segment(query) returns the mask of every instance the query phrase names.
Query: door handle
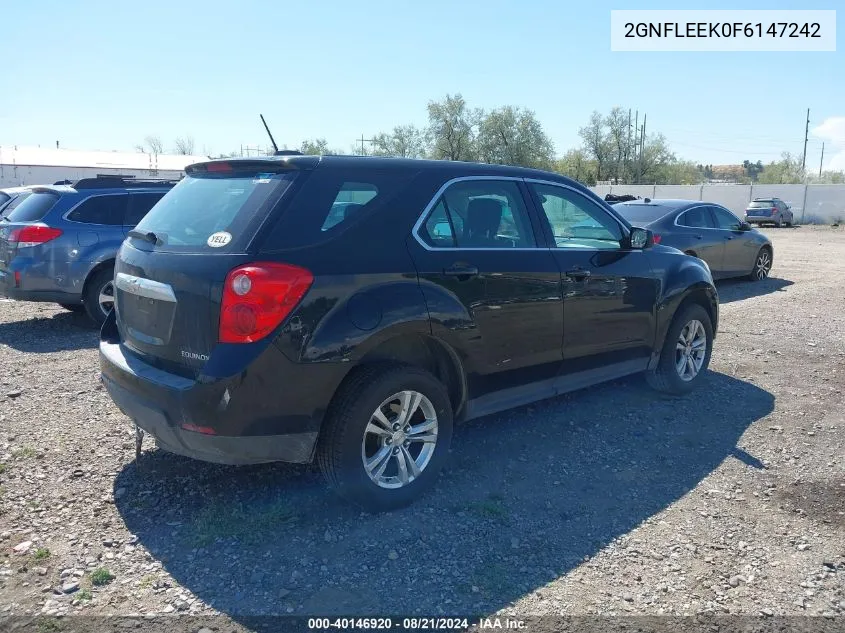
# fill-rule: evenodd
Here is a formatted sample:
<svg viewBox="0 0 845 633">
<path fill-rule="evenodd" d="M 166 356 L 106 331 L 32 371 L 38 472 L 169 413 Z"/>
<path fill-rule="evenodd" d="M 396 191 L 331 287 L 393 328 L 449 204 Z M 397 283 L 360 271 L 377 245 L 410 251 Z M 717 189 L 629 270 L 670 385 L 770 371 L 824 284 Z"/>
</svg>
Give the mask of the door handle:
<svg viewBox="0 0 845 633">
<path fill-rule="evenodd" d="M 694 235 L 693 237 L 696 239 L 700 240 L 704 238 L 703 237 L 702 235 Z"/>
<path fill-rule="evenodd" d="M 479 271 L 477 267 L 466 264 L 454 264 L 443 271 L 444 275 L 467 279 L 478 275 Z"/>
<path fill-rule="evenodd" d="M 734 236 L 730 235 L 725 236 L 726 241 L 727 240 L 731 240 L 734 239 Z"/>
<path fill-rule="evenodd" d="M 565 275 L 570 278 L 575 279 L 585 279 L 589 278 L 591 274 L 590 270 L 584 269 L 574 269 L 566 272 Z"/>
</svg>

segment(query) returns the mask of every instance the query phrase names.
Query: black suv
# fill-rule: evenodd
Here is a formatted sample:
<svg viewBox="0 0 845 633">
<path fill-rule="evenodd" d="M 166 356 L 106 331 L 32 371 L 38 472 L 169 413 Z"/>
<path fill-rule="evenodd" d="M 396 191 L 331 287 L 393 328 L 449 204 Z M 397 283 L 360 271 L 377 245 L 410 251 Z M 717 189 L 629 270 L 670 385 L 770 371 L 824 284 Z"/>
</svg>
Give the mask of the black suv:
<svg viewBox="0 0 845 633">
<path fill-rule="evenodd" d="M 708 365 L 718 316 L 717 294 L 707 265 L 674 249 L 654 244 L 649 230 L 634 228 L 584 186 L 557 174 L 506 166 L 380 158 L 289 156 L 204 162 L 187 167 L 185 176 L 128 235 L 115 264 L 115 306 L 102 329 L 100 353 L 103 380 L 116 405 L 168 451 L 222 464 L 318 461 L 330 484 L 344 496 L 373 511 L 407 505 L 431 484 L 448 456 L 454 420 L 474 418 L 641 371 L 658 390 L 682 394 L 698 384 Z"/>
</svg>

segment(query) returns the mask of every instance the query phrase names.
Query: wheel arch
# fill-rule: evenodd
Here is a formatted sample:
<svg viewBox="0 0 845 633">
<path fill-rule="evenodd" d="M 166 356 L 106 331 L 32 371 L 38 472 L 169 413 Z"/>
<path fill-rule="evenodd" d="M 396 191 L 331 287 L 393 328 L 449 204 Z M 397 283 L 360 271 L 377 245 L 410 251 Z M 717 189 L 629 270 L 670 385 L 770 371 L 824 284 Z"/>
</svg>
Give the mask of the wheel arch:
<svg viewBox="0 0 845 633">
<path fill-rule="evenodd" d="M 422 368 L 432 374 L 445 385 L 448 391 L 453 411 L 456 416 L 465 406 L 467 395 L 466 378 L 462 362 L 454 349 L 445 342 L 433 336 L 418 332 L 400 334 L 384 339 L 363 354 L 337 387 L 335 394 L 341 392 L 345 385 L 359 373 L 374 364 L 389 363 L 398 363 Z"/>
</svg>

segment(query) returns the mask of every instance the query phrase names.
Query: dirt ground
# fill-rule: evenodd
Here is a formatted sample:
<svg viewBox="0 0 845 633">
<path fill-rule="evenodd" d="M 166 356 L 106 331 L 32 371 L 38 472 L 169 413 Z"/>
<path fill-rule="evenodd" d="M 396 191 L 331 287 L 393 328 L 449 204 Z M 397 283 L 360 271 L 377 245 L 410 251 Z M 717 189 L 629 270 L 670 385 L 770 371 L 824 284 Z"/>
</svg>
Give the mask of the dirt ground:
<svg viewBox="0 0 845 633">
<path fill-rule="evenodd" d="M 0 303 L 0 615 L 120 614 L 224 614 L 237 623 L 262 614 L 697 614 L 704 613 L 845 615 L 845 289 L 845 228 L 765 229 L 775 245 L 773 277 L 764 282 L 720 282 L 721 317 L 707 385 L 681 400 L 658 397 L 636 377 L 468 423 L 458 428 L 449 465 L 433 492 L 411 508 L 383 516 L 365 516 L 327 492 L 314 468 L 279 465 L 239 468 L 205 464 L 163 453 L 147 438 L 142 459 L 136 463 L 130 422 L 114 407 L 98 381 L 97 333 L 80 317 L 50 304 Z"/>
</svg>

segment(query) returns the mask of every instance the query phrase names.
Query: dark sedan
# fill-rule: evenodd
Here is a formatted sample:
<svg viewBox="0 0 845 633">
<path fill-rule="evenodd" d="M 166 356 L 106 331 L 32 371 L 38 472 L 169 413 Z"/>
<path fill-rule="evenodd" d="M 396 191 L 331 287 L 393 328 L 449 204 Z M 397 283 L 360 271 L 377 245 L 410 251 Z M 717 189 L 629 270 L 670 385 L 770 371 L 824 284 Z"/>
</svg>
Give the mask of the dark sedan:
<svg viewBox="0 0 845 633">
<path fill-rule="evenodd" d="M 646 199 L 615 203 L 614 208 L 633 225 L 651 229 L 655 235 L 655 242 L 675 248 L 704 260 L 710 268 L 714 279 L 745 276 L 753 280 L 763 280 L 769 276 L 773 260 L 773 248 L 767 237 L 720 205 L 700 201 L 667 199 Z"/>
</svg>

